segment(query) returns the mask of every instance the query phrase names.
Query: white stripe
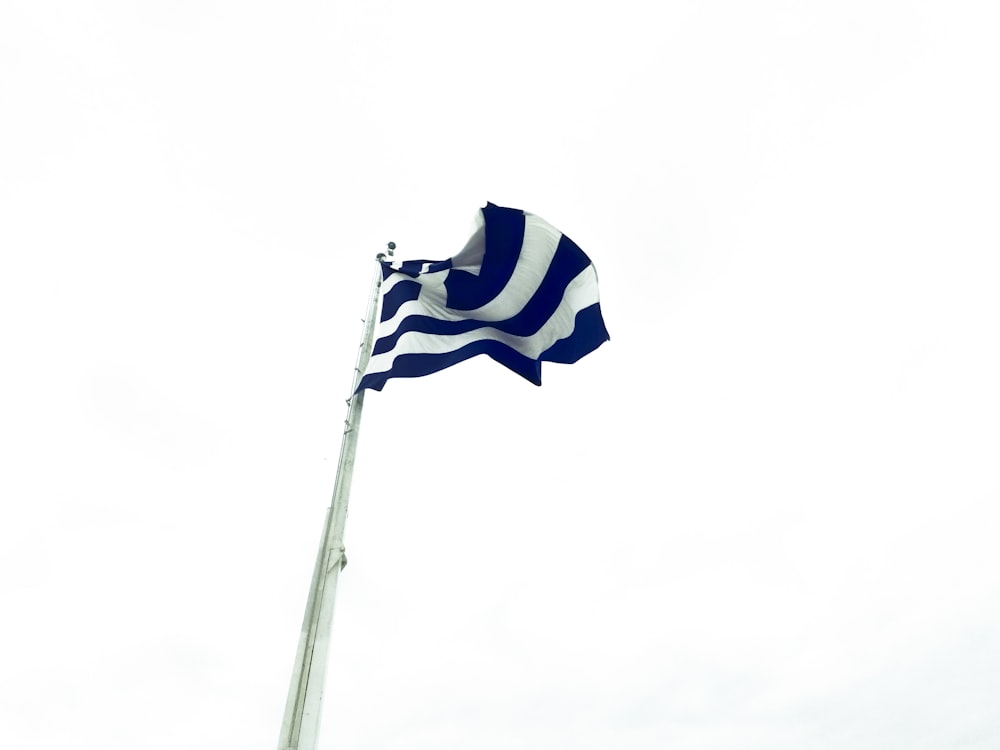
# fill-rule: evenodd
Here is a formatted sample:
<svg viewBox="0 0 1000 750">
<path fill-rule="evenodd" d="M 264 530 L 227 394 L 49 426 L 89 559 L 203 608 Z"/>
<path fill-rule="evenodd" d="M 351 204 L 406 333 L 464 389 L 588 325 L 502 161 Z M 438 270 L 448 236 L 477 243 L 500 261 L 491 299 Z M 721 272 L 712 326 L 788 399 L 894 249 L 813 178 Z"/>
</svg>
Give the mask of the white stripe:
<svg viewBox="0 0 1000 750">
<path fill-rule="evenodd" d="M 442 354 L 454 351 L 472 342 L 487 339 L 501 342 L 532 359 L 536 359 L 557 341 L 570 335 L 574 329 L 576 314 L 581 310 L 599 301 L 596 270 L 590 264 L 567 286 L 562 301 L 548 321 L 533 335 L 523 337 L 504 333 L 493 328 L 484 328 L 460 334 L 445 336 L 420 332 L 407 332 L 401 336 L 392 350 L 371 357 L 366 370 L 367 375 L 390 371 L 397 356 L 413 353 Z"/>
</svg>

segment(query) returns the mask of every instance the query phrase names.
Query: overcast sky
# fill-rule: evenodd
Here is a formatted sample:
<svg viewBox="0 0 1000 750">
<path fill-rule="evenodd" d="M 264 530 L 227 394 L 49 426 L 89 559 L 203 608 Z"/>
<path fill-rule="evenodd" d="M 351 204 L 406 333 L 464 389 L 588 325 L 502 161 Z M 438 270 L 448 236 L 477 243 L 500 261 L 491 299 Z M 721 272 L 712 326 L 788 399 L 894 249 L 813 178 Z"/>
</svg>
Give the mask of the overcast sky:
<svg viewBox="0 0 1000 750">
<path fill-rule="evenodd" d="M 340 578 L 321 747 L 363 750 L 663 750 L 982 750 L 1000 747 L 1000 229 L 999 11 L 988 1 L 709 2 L 307 2 L 2 0 L 0 13 L 0 747 L 48 750 L 273 750 L 277 741 L 311 570 L 330 493 L 375 253 L 394 240 L 399 258 L 445 259 L 463 247 L 477 209 L 488 201 L 537 213 L 573 238 L 596 263 L 610 342 L 574 366 L 546 364 L 540 389 L 483 357 L 370 395 L 366 401 L 346 537 L 350 563 Z"/>
</svg>

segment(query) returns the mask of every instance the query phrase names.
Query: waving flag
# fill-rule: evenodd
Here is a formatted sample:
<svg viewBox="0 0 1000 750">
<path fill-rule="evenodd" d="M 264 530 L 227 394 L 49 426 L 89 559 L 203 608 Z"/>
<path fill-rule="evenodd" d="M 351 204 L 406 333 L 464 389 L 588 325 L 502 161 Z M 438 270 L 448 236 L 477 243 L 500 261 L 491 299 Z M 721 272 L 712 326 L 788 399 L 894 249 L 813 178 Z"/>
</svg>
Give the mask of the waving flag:
<svg viewBox="0 0 1000 750">
<path fill-rule="evenodd" d="M 424 376 L 483 353 L 537 385 L 541 385 L 541 361 L 573 363 L 610 339 L 600 311 L 596 269 L 577 244 L 540 218 L 526 212 L 488 204 L 479 211 L 477 228 L 461 253 L 445 261 L 382 262 L 382 312 L 373 351 L 358 389 L 381 390 L 389 378 Z"/>
</svg>

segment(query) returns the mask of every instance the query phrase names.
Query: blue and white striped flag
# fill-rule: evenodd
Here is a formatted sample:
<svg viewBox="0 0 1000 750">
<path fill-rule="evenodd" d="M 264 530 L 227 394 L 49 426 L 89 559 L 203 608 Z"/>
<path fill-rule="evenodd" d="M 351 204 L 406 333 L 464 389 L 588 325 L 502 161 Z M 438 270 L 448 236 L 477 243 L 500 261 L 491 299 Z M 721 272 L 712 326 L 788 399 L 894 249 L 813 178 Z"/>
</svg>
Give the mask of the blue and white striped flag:
<svg viewBox="0 0 1000 750">
<path fill-rule="evenodd" d="M 526 212 L 488 204 L 478 214 L 478 226 L 462 251 L 451 259 L 437 262 L 426 261 L 382 262 L 382 312 L 373 351 L 358 389 L 381 390 L 389 378 L 425 376 L 483 353 L 537 385 L 541 385 L 541 361 L 573 363 L 610 339 L 600 311 L 596 268 L 574 242 L 540 218 Z"/>
</svg>

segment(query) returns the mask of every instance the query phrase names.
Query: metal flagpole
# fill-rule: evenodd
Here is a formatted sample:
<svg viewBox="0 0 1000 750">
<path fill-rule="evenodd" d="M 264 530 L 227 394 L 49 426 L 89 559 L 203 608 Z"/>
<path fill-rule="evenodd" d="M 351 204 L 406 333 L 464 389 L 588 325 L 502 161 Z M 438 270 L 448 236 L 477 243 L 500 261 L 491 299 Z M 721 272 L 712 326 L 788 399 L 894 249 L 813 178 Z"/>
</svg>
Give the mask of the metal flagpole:
<svg viewBox="0 0 1000 750">
<path fill-rule="evenodd" d="M 366 367 L 372 348 L 380 287 L 382 282 L 381 266 L 377 266 L 353 379 L 352 395 L 349 399 L 332 501 L 327 513 L 308 598 L 277 750 L 315 750 L 317 745 L 328 650 L 335 595 L 339 572 L 347 564 L 343 540 L 349 495 L 364 397 L 364 390 L 354 394 Z M 389 242 L 388 255 L 393 254 L 396 244 Z M 386 254 L 380 253 L 376 260 L 382 260 Z"/>
</svg>

